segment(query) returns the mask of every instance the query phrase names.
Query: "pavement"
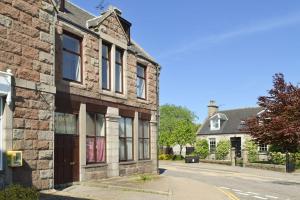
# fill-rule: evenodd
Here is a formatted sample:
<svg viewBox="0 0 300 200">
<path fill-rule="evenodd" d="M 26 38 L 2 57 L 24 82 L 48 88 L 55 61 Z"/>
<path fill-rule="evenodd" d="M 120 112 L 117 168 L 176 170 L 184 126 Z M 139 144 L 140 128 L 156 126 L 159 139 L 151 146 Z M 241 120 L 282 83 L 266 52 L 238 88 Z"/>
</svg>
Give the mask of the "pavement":
<svg viewBox="0 0 300 200">
<path fill-rule="evenodd" d="M 186 178 L 182 177 L 174 177 L 163 175 L 151 175 L 151 180 L 147 180 L 145 181 L 141 180 L 140 176 L 120 177 L 96 181 L 91 181 L 83 182 L 61 190 L 41 191 L 41 200 L 82 200 L 86 199 L 99 200 L 116 200 L 120 199 L 125 200 L 178 200 L 187 199 L 191 200 L 195 199 L 212 200 L 224 200 L 231 199 L 228 192 L 225 192 L 213 186 Z"/>
</svg>

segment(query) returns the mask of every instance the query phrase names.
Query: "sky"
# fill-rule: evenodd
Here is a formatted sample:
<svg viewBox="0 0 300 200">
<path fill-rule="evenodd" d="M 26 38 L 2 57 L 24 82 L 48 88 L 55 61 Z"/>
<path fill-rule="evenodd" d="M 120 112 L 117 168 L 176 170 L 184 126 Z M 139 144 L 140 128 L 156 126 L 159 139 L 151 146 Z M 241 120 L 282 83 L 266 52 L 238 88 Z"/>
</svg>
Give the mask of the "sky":
<svg viewBox="0 0 300 200">
<path fill-rule="evenodd" d="M 286 81 L 296 84 L 300 83 L 300 1 L 296 0 L 247 0 L 243 1 L 237 0 L 184 0 L 89 0 L 70 0 L 74 3 L 95 15 L 99 15 L 101 11 L 95 7 L 102 1 L 104 6 L 113 5 L 121 9 L 123 17 L 132 23 L 131 34 L 132 38 L 144 48 L 162 67 L 160 79 L 160 104 L 173 104 L 187 107 L 197 115 L 199 124 L 207 117 L 207 105 L 210 100 L 215 100 L 222 110 L 257 106 L 257 97 L 267 95 L 267 91 L 272 88 L 272 76 L 276 73 L 284 73 Z"/>
</svg>

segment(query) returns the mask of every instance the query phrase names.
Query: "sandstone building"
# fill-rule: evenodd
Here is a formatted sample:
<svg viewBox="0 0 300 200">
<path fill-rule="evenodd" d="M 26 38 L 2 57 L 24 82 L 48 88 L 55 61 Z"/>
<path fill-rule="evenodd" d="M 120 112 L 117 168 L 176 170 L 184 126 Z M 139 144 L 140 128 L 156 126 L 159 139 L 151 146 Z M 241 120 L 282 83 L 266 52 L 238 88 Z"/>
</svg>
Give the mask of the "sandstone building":
<svg viewBox="0 0 300 200">
<path fill-rule="evenodd" d="M 58 185 L 92 179 L 96 179 L 140 173 L 157 173 L 157 134 L 159 81 L 160 65 L 139 46 L 131 37 L 130 33 L 131 23 L 122 17 L 121 11 L 115 7 L 111 7 L 99 16 L 94 16 L 81 8 L 67 1 L 56 2 L 51 0 L 5 0 L 0 2 L 0 109 L 1 113 L 0 146 L 0 178 L 1 184 L 20 183 L 26 185 L 32 185 L 40 189 L 48 189 Z M 21 151 L 23 156 L 23 165 L 19 167 L 9 167 L 7 161 L 7 151 Z"/>
</svg>

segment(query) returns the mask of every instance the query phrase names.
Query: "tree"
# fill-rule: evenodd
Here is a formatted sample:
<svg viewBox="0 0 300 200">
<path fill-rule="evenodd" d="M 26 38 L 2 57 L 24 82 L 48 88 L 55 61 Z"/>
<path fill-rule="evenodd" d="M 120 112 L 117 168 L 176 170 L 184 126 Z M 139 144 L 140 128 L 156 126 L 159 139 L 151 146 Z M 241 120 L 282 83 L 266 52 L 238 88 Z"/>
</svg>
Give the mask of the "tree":
<svg viewBox="0 0 300 200">
<path fill-rule="evenodd" d="M 228 154 L 229 154 L 231 145 L 230 146 L 230 141 L 228 140 L 220 140 L 217 145 L 216 150 L 216 159 L 219 160 L 224 160 Z"/>
<path fill-rule="evenodd" d="M 181 120 L 177 122 L 174 128 L 174 131 L 170 138 L 173 144 L 175 145 L 179 145 L 180 149 L 180 154 L 181 156 L 183 146 L 187 144 L 192 144 L 195 142 L 196 138 L 196 132 L 194 126 L 195 125 L 191 122 L 186 120 Z"/>
<path fill-rule="evenodd" d="M 198 155 L 199 155 L 201 159 L 205 159 L 209 154 L 209 145 L 207 140 L 205 139 L 199 139 L 201 140 L 197 140 L 195 144 L 195 148 L 194 152 Z"/>
<path fill-rule="evenodd" d="M 264 112 L 261 113 L 258 117 L 254 117 L 250 119 L 246 120 L 246 129 L 257 143 L 266 144 L 271 144 L 282 148 L 286 152 L 295 152 L 299 150 L 300 144 L 300 88 L 290 83 L 285 82 L 284 75 L 279 73 L 273 76 L 273 88 L 268 91 L 268 96 L 260 96 L 258 99 L 258 105 L 264 108 Z"/>
<path fill-rule="evenodd" d="M 177 123 L 182 120 L 187 120 L 185 121 L 191 122 L 195 121 L 196 117 L 196 115 L 191 111 L 184 107 L 167 104 L 160 107 L 160 133 L 159 142 L 161 146 L 171 146 L 174 144 L 173 137 L 171 137 L 174 132 Z"/>
</svg>

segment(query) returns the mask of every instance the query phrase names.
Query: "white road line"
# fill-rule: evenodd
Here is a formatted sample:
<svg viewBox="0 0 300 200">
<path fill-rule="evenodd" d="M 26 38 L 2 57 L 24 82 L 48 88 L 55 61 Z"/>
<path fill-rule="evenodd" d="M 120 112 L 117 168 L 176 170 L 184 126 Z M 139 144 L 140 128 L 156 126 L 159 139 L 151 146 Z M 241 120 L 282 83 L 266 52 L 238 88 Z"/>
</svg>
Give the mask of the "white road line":
<svg viewBox="0 0 300 200">
<path fill-rule="evenodd" d="M 264 200 L 268 199 L 268 198 L 257 196 L 252 196 L 255 198 L 260 199 L 264 199 Z"/>
<path fill-rule="evenodd" d="M 269 198 L 278 199 L 279 197 L 269 195 L 265 195 L 265 197 Z"/>
<path fill-rule="evenodd" d="M 260 195 L 258 193 L 250 192 L 246 192 L 246 193 L 256 195 Z"/>
<path fill-rule="evenodd" d="M 236 194 L 244 195 L 245 196 L 249 196 L 250 194 L 239 192 Z"/>
<path fill-rule="evenodd" d="M 222 187 L 224 186 L 218 188 L 220 188 L 230 190 L 230 188 L 226 187 Z"/>
<path fill-rule="evenodd" d="M 236 189 L 232 189 L 233 191 L 238 192 L 243 192 L 240 190 Z"/>
</svg>

